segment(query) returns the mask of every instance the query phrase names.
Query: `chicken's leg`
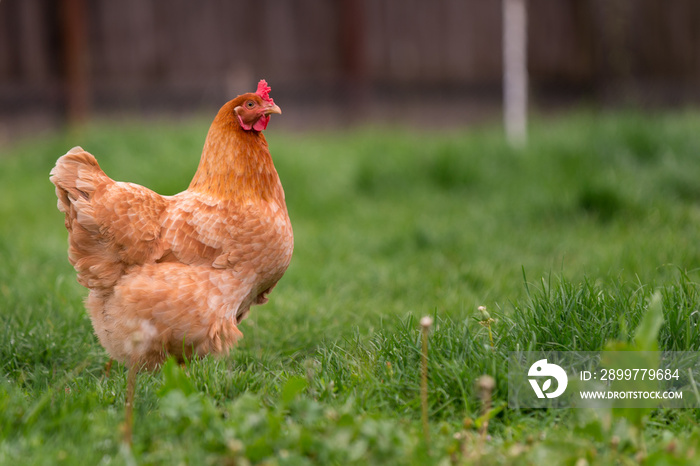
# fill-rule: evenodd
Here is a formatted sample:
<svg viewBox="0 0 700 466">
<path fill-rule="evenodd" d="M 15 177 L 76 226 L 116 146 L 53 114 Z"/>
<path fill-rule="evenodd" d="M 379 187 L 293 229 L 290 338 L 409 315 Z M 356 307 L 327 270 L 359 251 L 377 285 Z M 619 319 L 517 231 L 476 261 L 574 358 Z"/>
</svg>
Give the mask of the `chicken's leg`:
<svg viewBox="0 0 700 466">
<path fill-rule="evenodd" d="M 125 407 L 124 436 L 123 440 L 125 444 L 132 446 L 133 418 L 133 407 L 138 369 L 138 363 L 133 362 L 129 366 L 127 378 L 127 387 Z"/>
<path fill-rule="evenodd" d="M 105 364 L 104 373 L 105 378 L 109 378 L 111 373 L 111 369 L 114 362 L 114 359 L 110 358 L 108 362 Z"/>
</svg>

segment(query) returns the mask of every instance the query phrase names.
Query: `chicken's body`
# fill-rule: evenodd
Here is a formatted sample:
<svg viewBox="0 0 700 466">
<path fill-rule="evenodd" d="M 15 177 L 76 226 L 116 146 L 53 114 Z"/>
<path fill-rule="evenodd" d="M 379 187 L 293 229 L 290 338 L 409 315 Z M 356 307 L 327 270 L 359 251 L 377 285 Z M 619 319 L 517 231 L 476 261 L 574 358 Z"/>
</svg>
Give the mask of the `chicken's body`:
<svg viewBox="0 0 700 466">
<path fill-rule="evenodd" d="M 169 354 L 179 358 L 198 355 L 227 353 L 241 335 L 237 327 L 252 305 L 266 302 L 266 295 L 282 276 L 290 262 L 293 248 L 293 237 L 282 187 L 261 131 L 268 122 L 250 124 L 240 104 L 249 103 L 255 94 L 246 94 L 228 103 L 220 110 L 209 131 L 198 170 L 187 190 L 174 196 L 162 196 L 140 185 L 112 181 L 100 168 L 93 156 L 77 147 L 59 159 L 51 174 L 69 234 L 69 258 L 78 273 L 78 282 L 90 289 L 86 304 L 98 339 L 114 359 L 148 368 L 157 367 Z M 265 93 L 259 104 L 267 110 L 263 117 L 280 112 Z"/>
</svg>

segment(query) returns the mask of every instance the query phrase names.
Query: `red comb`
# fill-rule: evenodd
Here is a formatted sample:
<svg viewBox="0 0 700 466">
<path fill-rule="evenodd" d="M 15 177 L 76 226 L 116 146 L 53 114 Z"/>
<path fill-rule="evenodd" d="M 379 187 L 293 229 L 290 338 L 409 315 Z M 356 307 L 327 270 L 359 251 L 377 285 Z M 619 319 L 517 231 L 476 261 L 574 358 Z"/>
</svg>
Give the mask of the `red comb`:
<svg viewBox="0 0 700 466">
<path fill-rule="evenodd" d="M 265 101 L 271 103 L 272 105 L 273 101 L 269 96 L 269 92 L 271 91 L 271 88 L 266 81 L 263 79 L 259 81 L 256 93 L 259 96 Z"/>
</svg>

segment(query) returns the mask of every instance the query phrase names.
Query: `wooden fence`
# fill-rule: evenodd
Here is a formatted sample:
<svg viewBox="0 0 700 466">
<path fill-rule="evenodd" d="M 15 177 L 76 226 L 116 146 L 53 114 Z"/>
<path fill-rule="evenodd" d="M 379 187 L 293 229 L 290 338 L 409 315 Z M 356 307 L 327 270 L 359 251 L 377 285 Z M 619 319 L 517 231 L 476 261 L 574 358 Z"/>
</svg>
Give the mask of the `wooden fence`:
<svg viewBox="0 0 700 466">
<path fill-rule="evenodd" d="M 417 88 L 473 93 L 491 90 L 497 97 L 501 79 L 501 0 L 73 0 L 1 0 L 0 5 L 0 113 L 7 115 L 30 108 L 61 110 L 69 100 L 102 109 L 160 106 L 183 108 L 216 102 L 246 90 L 261 76 L 273 83 L 276 94 L 300 98 L 335 99 L 361 88 L 362 92 L 400 95 Z M 583 92 L 597 98 L 620 85 L 632 85 L 678 99 L 697 97 L 700 80 L 700 1 L 690 0 L 529 0 L 528 60 L 532 93 L 545 96 L 552 92 Z"/>
</svg>

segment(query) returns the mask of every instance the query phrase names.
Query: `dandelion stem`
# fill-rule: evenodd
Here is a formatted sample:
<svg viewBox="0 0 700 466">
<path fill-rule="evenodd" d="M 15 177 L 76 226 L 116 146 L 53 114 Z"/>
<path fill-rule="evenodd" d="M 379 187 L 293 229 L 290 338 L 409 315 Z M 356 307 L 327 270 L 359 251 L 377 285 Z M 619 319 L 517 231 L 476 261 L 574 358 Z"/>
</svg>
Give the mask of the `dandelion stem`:
<svg viewBox="0 0 700 466">
<path fill-rule="evenodd" d="M 482 402 L 482 424 L 480 428 L 481 439 L 480 442 L 480 450 L 484 446 L 488 430 L 489 419 L 488 419 L 492 404 L 492 395 L 495 388 L 495 381 L 490 375 L 482 375 L 477 381 L 477 387 L 479 392 L 479 396 Z"/>
<path fill-rule="evenodd" d="M 495 351 L 495 346 L 493 338 L 493 332 L 492 334 L 491 323 L 495 321 L 490 315 L 487 310 L 485 306 L 479 306 L 478 310 L 480 314 L 480 319 L 479 323 L 483 326 L 487 328 L 488 331 L 490 344 L 492 351 Z"/>
<path fill-rule="evenodd" d="M 428 419 L 428 388 L 427 384 L 428 366 L 428 336 L 430 328 L 432 324 L 432 318 L 426 316 L 421 319 L 422 339 L 421 370 L 421 398 L 422 420 L 423 432 L 427 451 L 429 451 L 430 439 Z"/>
</svg>

